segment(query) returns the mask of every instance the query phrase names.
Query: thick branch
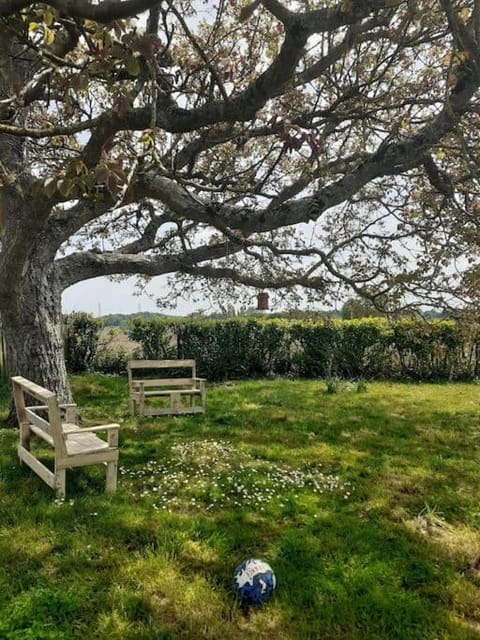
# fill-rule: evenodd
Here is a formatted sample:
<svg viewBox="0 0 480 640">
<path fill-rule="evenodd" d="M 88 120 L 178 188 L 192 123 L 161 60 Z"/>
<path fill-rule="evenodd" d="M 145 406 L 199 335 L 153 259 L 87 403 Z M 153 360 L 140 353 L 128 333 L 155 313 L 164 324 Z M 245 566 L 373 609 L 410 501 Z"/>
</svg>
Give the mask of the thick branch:
<svg viewBox="0 0 480 640">
<path fill-rule="evenodd" d="M 174 272 L 203 261 L 224 258 L 241 250 L 242 246 L 230 241 L 222 243 L 202 246 L 182 253 L 169 255 L 151 256 L 124 254 L 119 252 L 97 253 L 90 251 L 72 254 L 55 262 L 55 266 L 58 272 L 60 284 L 63 290 L 78 282 L 92 278 L 118 274 L 138 274 L 150 276 L 156 276 Z"/>
<path fill-rule="evenodd" d="M 45 232 L 45 241 L 48 245 L 53 257 L 62 244 L 65 242 L 89 222 L 98 218 L 107 213 L 111 208 L 111 202 L 106 202 L 81 201 L 69 208 L 54 208 L 50 214 Z"/>
<path fill-rule="evenodd" d="M 98 22 L 105 23 L 115 20 L 130 17 L 145 11 L 160 4 L 157 0 L 124 0 L 120 2 L 117 0 L 106 0 L 96 3 L 85 0 L 50 0 L 45 3 L 56 9 L 64 15 L 75 18 L 90 19 Z M 36 3 L 21 0 L 2 0 L 0 3 L 0 17 L 5 17 L 28 7 Z"/>
<path fill-rule="evenodd" d="M 332 32 L 340 27 L 357 23 L 372 13 L 386 9 L 391 9 L 403 4 L 407 4 L 406 0 L 352 0 L 349 2 L 341 2 L 335 6 L 310 11 L 300 14 L 295 14 L 295 20 L 308 30 L 309 36 L 318 33 Z"/>
</svg>

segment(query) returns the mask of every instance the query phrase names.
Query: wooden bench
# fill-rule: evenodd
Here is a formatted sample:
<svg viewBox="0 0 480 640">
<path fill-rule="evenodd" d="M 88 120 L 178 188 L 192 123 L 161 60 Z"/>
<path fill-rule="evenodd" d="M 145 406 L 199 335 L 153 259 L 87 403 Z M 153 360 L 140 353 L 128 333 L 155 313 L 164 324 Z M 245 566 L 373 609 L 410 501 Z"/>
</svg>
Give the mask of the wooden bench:
<svg viewBox="0 0 480 640">
<path fill-rule="evenodd" d="M 195 360 L 137 360 L 128 362 L 129 397 L 130 407 L 130 413 L 134 416 L 138 412 L 140 416 L 165 415 L 173 415 L 193 413 L 204 413 L 206 396 L 205 379 L 196 377 L 196 367 Z M 165 377 L 161 378 L 144 376 L 156 369 L 169 370 L 189 369 L 190 377 Z M 167 404 L 163 406 L 146 406 L 147 400 L 154 398 L 165 398 Z M 142 377 L 134 377 L 140 373 Z"/>
<path fill-rule="evenodd" d="M 61 498 L 65 497 L 66 487 L 66 469 L 75 467 L 98 464 L 106 465 L 106 491 L 110 493 L 115 491 L 117 483 L 118 443 L 119 424 L 112 424 L 82 428 L 77 425 L 77 412 L 75 404 L 59 404 L 55 394 L 23 377 L 18 376 L 12 378 L 14 398 L 20 430 L 20 441 L 17 449 L 20 462 L 26 464 L 56 491 L 57 497 Z M 46 467 L 30 450 L 30 442 L 33 436 L 39 437 L 54 449 L 54 472 Z M 26 396 L 33 398 L 41 403 L 40 405 L 27 406 Z M 108 442 L 100 438 L 96 434 L 103 431 L 108 432 Z"/>
</svg>

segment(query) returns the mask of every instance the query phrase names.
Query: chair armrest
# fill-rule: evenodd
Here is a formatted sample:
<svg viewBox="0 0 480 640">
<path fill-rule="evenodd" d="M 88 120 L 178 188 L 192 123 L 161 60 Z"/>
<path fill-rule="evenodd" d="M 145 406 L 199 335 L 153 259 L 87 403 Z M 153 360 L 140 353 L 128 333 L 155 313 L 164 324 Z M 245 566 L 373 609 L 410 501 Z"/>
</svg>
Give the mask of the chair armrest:
<svg viewBox="0 0 480 640">
<path fill-rule="evenodd" d="M 76 408 L 78 404 L 74 403 L 67 403 L 63 404 L 58 404 L 59 408 L 63 409 L 72 408 Z M 31 410 L 44 410 L 48 409 L 48 405 L 36 405 L 32 406 L 25 407 Z"/>
<path fill-rule="evenodd" d="M 192 379 L 195 381 L 201 382 L 205 382 L 208 380 L 205 378 L 200 378 L 196 377 Z"/>
</svg>

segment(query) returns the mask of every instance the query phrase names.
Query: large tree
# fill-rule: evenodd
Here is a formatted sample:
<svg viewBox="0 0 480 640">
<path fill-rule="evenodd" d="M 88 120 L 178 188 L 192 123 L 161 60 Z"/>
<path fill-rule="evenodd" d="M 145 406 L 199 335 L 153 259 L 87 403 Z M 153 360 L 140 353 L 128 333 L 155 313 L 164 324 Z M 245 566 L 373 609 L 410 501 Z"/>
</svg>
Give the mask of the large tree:
<svg viewBox="0 0 480 640">
<path fill-rule="evenodd" d="M 66 0 L 52 0 L 44 3 L 0 0 L 0 313 L 11 374 L 23 374 L 69 397 L 61 340 L 61 293 L 69 286 L 95 276 L 139 274 L 145 278 L 172 273 L 170 297 L 196 282 L 310 291 L 324 298 L 342 295 L 343 290 L 387 306 L 431 299 L 475 302 L 478 285 L 478 197 L 480 46 L 480 0 L 300 0 L 286 4 L 275 0 L 256 0 L 243 8 L 239 1 Z"/>
</svg>

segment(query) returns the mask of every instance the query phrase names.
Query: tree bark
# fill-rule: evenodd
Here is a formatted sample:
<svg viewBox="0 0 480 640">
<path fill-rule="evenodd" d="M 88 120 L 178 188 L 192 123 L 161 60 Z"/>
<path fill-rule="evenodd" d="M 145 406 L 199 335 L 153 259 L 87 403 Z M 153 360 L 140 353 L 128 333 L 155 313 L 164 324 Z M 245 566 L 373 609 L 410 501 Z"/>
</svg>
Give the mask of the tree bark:
<svg viewBox="0 0 480 640">
<path fill-rule="evenodd" d="M 5 337 L 7 357 L 7 368 L 10 376 L 21 375 L 57 393 L 61 402 L 71 402 L 71 394 L 65 365 L 62 334 L 61 291 L 53 269 L 38 270 L 30 268 L 24 276 L 20 285 L 15 288 L 16 296 L 0 309 L 3 333 Z M 7 424 L 12 427 L 16 421 L 13 404 L 11 404 Z"/>
<path fill-rule="evenodd" d="M 29 162 L 28 145 L 25 139 L 2 133 L 0 139 L 0 319 L 6 345 L 6 363 L 9 376 L 21 375 L 57 393 L 61 401 L 68 402 L 71 398 L 64 359 L 61 331 L 61 290 L 53 263 L 55 248 L 44 229 L 49 211 L 45 204 L 45 199 L 32 191 L 33 179 Z M 0 97 L 5 99 L 15 95 L 15 82 L 20 79 L 24 84 L 30 80 L 38 66 L 34 56 L 25 49 L 5 26 L 0 25 Z M 16 425 L 16 415 L 12 400 L 6 423 L 10 426 Z"/>
</svg>

